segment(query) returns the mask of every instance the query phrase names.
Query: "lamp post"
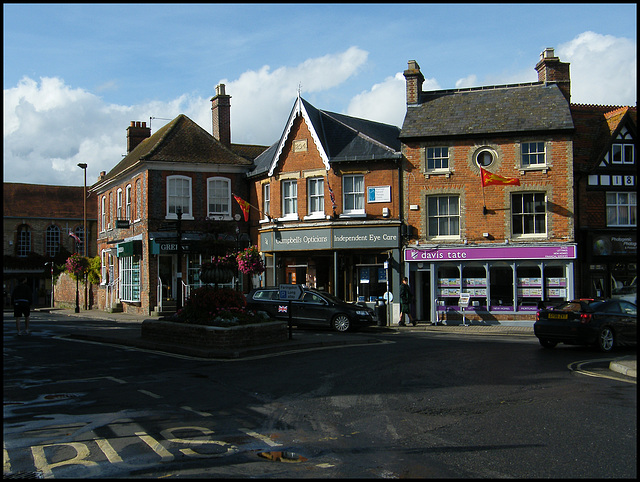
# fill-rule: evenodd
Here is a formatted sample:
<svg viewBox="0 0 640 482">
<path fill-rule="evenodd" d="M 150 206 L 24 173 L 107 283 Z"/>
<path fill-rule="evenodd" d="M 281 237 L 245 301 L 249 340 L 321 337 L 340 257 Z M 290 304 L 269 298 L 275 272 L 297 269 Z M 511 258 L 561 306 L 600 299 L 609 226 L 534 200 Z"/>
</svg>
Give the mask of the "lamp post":
<svg viewBox="0 0 640 482">
<path fill-rule="evenodd" d="M 86 191 L 86 175 L 87 163 L 79 163 L 77 164 L 84 172 L 84 178 L 83 201 L 83 256 L 86 258 L 88 255 L 87 239 L 86 218 L 86 202 L 87 198 Z M 85 289 L 84 304 L 84 309 L 87 310 L 87 291 L 86 274 L 85 272 L 84 285 Z"/>
<path fill-rule="evenodd" d="M 54 305 L 54 263 L 55 262 L 51 261 L 50 262 L 46 262 L 45 265 L 46 266 L 50 265 L 51 277 L 51 306 L 53 309 Z"/>
</svg>

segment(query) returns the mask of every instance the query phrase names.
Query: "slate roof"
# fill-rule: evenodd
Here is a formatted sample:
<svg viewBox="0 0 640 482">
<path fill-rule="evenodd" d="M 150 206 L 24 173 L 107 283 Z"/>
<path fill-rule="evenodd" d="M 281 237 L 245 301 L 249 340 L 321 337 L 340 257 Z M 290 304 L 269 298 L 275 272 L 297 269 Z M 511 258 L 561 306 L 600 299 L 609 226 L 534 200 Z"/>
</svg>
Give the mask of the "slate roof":
<svg viewBox="0 0 640 482">
<path fill-rule="evenodd" d="M 110 179 L 127 170 L 138 163 L 147 161 L 181 163 L 200 163 L 217 165 L 250 166 L 252 161 L 234 153 L 193 121 L 182 113 L 139 144 L 108 173 L 104 179 Z"/>
<path fill-rule="evenodd" d="M 400 137 L 401 139 L 461 136 L 476 136 L 548 131 L 572 130 L 573 125 L 569 104 L 556 84 L 535 83 L 422 92 L 419 105 L 408 106 Z"/>
<path fill-rule="evenodd" d="M 303 108 L 308 117 L 309 129 L 316 135 L 327 158 L 330 163 L 378 160 L 393 160 L 402 158 L 400 137 L 400 129 L 395 126 L 330 112 L 318 109 L 299 96 L 296 101 L 290 115 L 289 120 L 279 140 L 257 157 L 254 162 L 254 169 L 247 174 L 250 178 L 268 171 L 280 153 L 279 147 L 286 141 L 291 123 Z"/>
</svg>

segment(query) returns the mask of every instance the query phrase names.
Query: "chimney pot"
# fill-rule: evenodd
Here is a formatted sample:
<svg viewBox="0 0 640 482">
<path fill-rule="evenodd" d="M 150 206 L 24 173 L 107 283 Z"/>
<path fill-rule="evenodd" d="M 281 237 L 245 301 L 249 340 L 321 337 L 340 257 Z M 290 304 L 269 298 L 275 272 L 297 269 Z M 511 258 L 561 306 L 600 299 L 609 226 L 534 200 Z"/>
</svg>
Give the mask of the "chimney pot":
<svg viewBox="0 0 640 482">
<path fill-rule="evenodd" d="M 212 105 L 212 132 L 214 138 L 227 147 L 231 145 L 230 105 L 231 96 L 225 93 L 225 84 L 218 84 L 216 87 L 216 95 L 211 99 Z"/>
<path fill-rule="evenodd" d="M 129 153 L 138 145 L 144 140 L 150 137 L 151 133 L 151 129 L 146 126 L 146 122 L 132 121 L 130 127 L 127 128 L 127 153 Z"/>
</svg>

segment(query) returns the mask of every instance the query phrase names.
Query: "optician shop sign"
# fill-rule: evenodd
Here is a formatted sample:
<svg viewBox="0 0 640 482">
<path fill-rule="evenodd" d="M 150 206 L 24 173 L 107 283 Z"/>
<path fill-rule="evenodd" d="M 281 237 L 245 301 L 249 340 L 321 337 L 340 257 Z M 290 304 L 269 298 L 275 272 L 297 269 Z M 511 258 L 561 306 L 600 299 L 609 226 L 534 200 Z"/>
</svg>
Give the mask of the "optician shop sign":
<svg viewBox="0 0 640 482">
<path fill-rule="evenodd" d="M 399 248 L 399 227 L 384 227 L 348 228 L 329 228 L 300 230 L 276 231 L 261 233 L 260 247 L 263 252 L 276 251 L 293 251 L 337 249 L 386 248 Z"/>
<path fill-rule="evenodd" d="M 435 261 L 439 262 L 454 261 L 487 260 L 557 259 L 576 259 L 576 245 L 563 245 L 561 246 L 532 246 L 520 247 L 512 246 L 490 247 L 450 248 L 442 248 L 406 249 L 404 253 L 404 260 L 408 262 L 416 261 L 414 262 Z"/>
</svg>

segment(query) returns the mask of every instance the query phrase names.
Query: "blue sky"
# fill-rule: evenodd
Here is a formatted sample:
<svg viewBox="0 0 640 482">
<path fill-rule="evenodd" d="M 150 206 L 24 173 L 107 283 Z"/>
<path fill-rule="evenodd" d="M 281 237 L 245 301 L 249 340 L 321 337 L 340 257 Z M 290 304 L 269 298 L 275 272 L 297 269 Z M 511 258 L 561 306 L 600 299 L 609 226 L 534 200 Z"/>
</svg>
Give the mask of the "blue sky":
<svg viewBox="0 0 640 482">
<path fill-rule="evenodd" d="M 403 73 L 409 60 L 417 60 L 426 79 L 423 89 L 440 89 L 536 81 L 535 66 L 543 49 L 553 47 L 561 60 L 571 62 L 572 102 L 614 105 L 637 105 L 636 4 L 370 4 L 40 4 L 4 4 L 4 182 L 81 185 L 83 178 L 77 162 L 88 163 L 88 182 L 95 182 L 100 171 L 110 171 L 126 151 L 126 128 L 131 120 L 151 121 L 152 132 L 182 112 L 211 133 L 210 100 L 218 83 L 223 82 L 231 98 L 232 142 L 270 145 L 279 138 L 299 88 L 303 97 L 318 108 L 401 126 L 405 110 Z"/>
</svg>

